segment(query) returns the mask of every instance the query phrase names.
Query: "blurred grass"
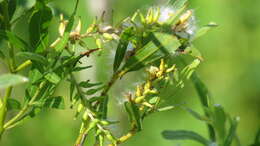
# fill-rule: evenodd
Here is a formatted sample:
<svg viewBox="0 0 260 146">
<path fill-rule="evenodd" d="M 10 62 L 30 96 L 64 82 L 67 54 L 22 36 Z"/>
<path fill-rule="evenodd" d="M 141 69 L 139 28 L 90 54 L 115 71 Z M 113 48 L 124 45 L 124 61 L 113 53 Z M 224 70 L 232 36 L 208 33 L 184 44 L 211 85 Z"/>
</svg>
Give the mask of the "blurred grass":
<svg viewBox="0 0 260 146">
<path fill-rule="evenodd" d="M 216 103 L 222 104 L 229 113 L 233 116 L 237 115 L 241 117 L 241 121 L 238 128 L 238 134 L 241 139 L 242 146 L 248 145 L 252 143 L 257 130 L 260 125 L 260 89 L 260 23 L 260 0 L 220 0 L 216 1 L 212 0 L 197 0 L 195 1 L 190 1 L 190 8 L 194 8 L 197 19 L 199 25 L 204 25 L 211 21 L 217 22 L 220 26 L 194 43 L 204 56 L 205 60 L 200 67 L 198 72 L 211 91 Z M 6 146 L 16 146 L 20 145 L 29 146 L 71 146 L 76 138 L 79 126 L 79 122 L 73 120 L 73 112 L 69 108 L 64 111 L 44 111 L 35 119 L 27 122 L 23 125 L 17 128 L 10 130 L 2 139 L 1 145 Z M 145 120 L 144 126 L 144 130 L 124 145 L 125 146 L 137 146 L 148 145 L 152 146 L 165 145 L 175 145 L 180 144 L 184 146 L 198 146 L 196 142 L 182 141 L 173 142 L 164 140 L 159 133 L 166 129 L 187 129 L 197 131 L 206 137 L 206 126 L 193 118 L 186 112 L 177 108 L 175 110 L 153 115 Z M 133 13 L 136 9 L 144 9 L 155 3 L 155 1 L 147 0 L 112 0 L 110 6 L 114 11 L 115 21 L 119 21 L 126 16 Z M 112 91 L 111 95 L 114 96 L 114 102 L 110 105 L 111 113 L 116 112 L 112 117 L 125 119 L 118 108 L 122 108 L 118 101 L 121 98 L 115 93 L 129 91 L 134 85 L 127 85 L 134 80 L 139 81 L 143 77 L 136 79 L 137 74 L 131 74 L 117 85 Z M 188 83 L 185 88 L 175 96 L 172 102 L 176 104 L 184 102 L 190 107 L 197 111 L 201 111 L 200 105 L 196 93 Z M 111 53 L 109 50 L 102 58 L 97 60 L 97 80 L 105 81 L 112 70 L 111 61 Z M 79 14 L 83 20 L 83 28 L 87 26 L 94 17 L 90 15 L 90 12 L 85 1 L 81 1 Z M 53 5 L 57 6 L 60 11 L 69 14 L 73 5 L 70 0 L 56 0 Z M 66 95 L 62 86 L 57 94 L 62 94 Z M 17 29 L 18 34 L 27 36 L 23 34 L 25 30 L 21 30 Z M 55 34 L 57 28 L 53 27 L 51 31 Z M 120 129 L 115 129 L 121 134 L 123 127 Z M 127 89 L 119 88 L 125 85 Z M 26 22 L 21 22 L 17 24 L 26 24 Z M 20 95 L 18 90 L 15 95 Z M 121 126 L 128 126 L 122 123 Z M 53 21 L 58 22 L 58 18 Z M 85 79 L 88 77 L 81 75 Z"/>
</svg>

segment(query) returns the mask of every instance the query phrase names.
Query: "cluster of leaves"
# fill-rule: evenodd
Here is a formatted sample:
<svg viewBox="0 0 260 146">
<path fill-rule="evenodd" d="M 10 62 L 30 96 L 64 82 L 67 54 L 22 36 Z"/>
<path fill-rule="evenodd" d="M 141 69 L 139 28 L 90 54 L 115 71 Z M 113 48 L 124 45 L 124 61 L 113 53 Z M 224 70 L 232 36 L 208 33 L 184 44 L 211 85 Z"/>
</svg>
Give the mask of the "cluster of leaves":
<svg viewBox="0 0 260 146">
<path fill-rule="evenodd" d="M 59 29 L 59 35 L 55 41 L 49 41 L 49 31 L 50 23 L 54 17 L 52 9 L 48 4 L 50 0 L 37 0 L 31 8 L 25 10 L 22 14 L 15 17 L 17 0 L 0 0 L 0 41 L 4 42 L 0 49 L 0 57 L 9 68 L 10 73 L 0 75 L 0 89 L 6 89 L 5 95 L 0 101 L 0 134 L 20 124 L 25 120 L 33 117 L 41 110 L 45 108 L 64 108 L 63 97 L 54 95 L 56 89 L 61 81 L 68 81 L 70 85 L 70 107 L 76 109 L 75 118 L 81 117 L 82 124 L 75 145 L 80 146 L 84 144 L 86 138 L 91 130 L 95 132 L 96 145 L 103 146 L 106 139 L 112 145 L 116 145 L 126 141 L 136 133 L 142 130 L 142 120 L 152 113 L 172 109 L 174 106 L 162 107 L 161 103 L 165 100 L 160 95 L 161 90 L 167 86 L 184 87 L 184 80 L 191 79 L 199 95 L 205 112 L 205 117 L 190 109 L 185 108 L 196 118 L 207 123 L 211 140 L 207 140 L 195 132 L 187 131 L 163 131 L 163 136 L 168 139 L 192 139 L 206 145 L 218 145 L 229 146 L 236 137 L 235 132 L 239 118 L 230 119 L 224 111 L 222 107 L 213 103 L 205 86 L 194 72 L 201 61 L 202 57 L 198 50 L 192 45 L 192 41 L 206 33 L 215 24 L 211 23 L 197 30 L 194 29 L 193 10 L 186 10 L 186 0 L 179 0 L 168 4 L 167 10 L 172 10 L 165 14 L 165 7 L 151 7 L 145 15 L 138 10 L 134 15 L 123 20 L 115 26 L 105 23 L 102 18 L 94 20 L 84 33 L 81 32 L 81 20 L 75 26 L 76 13 L 79 0 L 76 1 L 74 10 L 67 20 L 61 15 Z M 127 100 L 124 104 L 131 128 L 128 133 L 117 139 L 107 126 L 118 122 L 108 121 L 108 115 L 109 91 L 116 81 L 123 77 L 126 73 L 149 68 L 147 78 L 144 83 L 137 86 L 135 93 L 130 93 L 126 96 Z M 114 41 L 117 45 L 113 68 L 113 74 L 109 83 L 94 83 L 89 80 L 77 82 L 74 73 L 90 68 L 92 66 L 79 66 L 81 58 L 91 56 L 95 52 L 101 52 L 105 49 L 103 45 Z M 13 28 L 16 22 L 20 20 L 25 16 L 29 16 L 29 41 L 24 40 L 13 32 Z M 26 82 L 23 103 L 10 96 L 14 85 Z M 83 39 L 89 37 L 95 40 L 97 48 L 89 48 Z M 7 120 L 6 115 L 13 110 L 17 111 L 16 115 Z M 80 46 L 87 50 L 80 53 L 76 48 Z M 226 124 L 229 120 L 230 127 L 227 131 Z M 178 59 L 181 63 L 171 61 Z"/>
</svg>

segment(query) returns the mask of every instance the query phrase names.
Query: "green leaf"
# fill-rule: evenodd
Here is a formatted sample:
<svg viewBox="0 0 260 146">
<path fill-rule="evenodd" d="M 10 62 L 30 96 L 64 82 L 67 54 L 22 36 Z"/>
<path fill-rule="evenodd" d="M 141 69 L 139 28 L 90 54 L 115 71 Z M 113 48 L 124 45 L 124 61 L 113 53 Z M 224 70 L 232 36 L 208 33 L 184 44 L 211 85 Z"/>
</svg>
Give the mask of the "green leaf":
<svg viewBox="0 0 260 146">
<path fill-rule="evenodd" d="M 124 105 L 126 110 L 128 114 L 128 116 L 132 126 L 132 128 L 137 128 L 137 132 L 138 131 L 142 130 L 142 121 L 138 107 L 133 103 L 131 102 L 125 102 Z"/>
<path fill-rule="evenodd" d="M 187 1 L 189 0 L 170 0 L 169 3 L 169 4 L 173 6 L 173 8 L 176 12 L 175 13 L 166 23 L 168 26 L 172 26 L 178 22 L 179 18 L 183 12 L 186 8 L 187 6 Z"/>
<path fill-rule="evenodd" d="M 43 77 L 47 78 L 46 79 L 52 83 L 57 84 L 59 83 L 61 79 L 56 73 L 52 72 L 50 73 L 49 73 Z"/>
<path fill-rule="evenodd" d="M 36 50 L 32 50 L 30 51 L 38 52 L 42 52 L 49 46 L 48 41 L 48 30 L 52 17 L 52 12 L 50 8 L 46 6 L 43 2 L 39 1 L 37 1 L 35 8 L 35 10 L 30 18 L 29 25 L 29 32 L 30 40 L 32 47 Z"/>
<path fill-rule="evenodd" d="M 202 54 L 200 52 L 194 45 L 191 45 L 184 50 L 187 52 L 192 56 L 201 60 L 203 60 Z"/>
<path fill-rule="evenodd" d="M 51 97 L 46 100 L 45 101 L 43 107 L 46 108 L 51 108 L 60 109 L 64 109 L 65 107 L 65 105 L 63 97 L 59 96 L 55 97 Z"/>
<path fill-rule="evenodd" d="M 172 4 L 175 9 L 176 10 L 180 9 L 184 7 L 188 0 L 170 0 L 169 4 Z"/>
<path fill-rule="evenodd" d="M 73 72 L 77 72 L 93 67 L 91 66 L 85 66 L 83 67 L 75 67 L 73 70 Z"/>
<path fill-rule="evenodd" d="M 193 39 L 194 40 L 195 40 L 206 34 L 207 32 L 213 28 L 218 26 L 216 23 L 212 22 L 207 25 L 199 29 L 196 33 Z"/>
<path fill-rule="evenodd" d="M 8 4 L 8 8 L 9 18 L 11 20 L 15 12 L 17 4 L 17 1 L 15 0 L 9 0 Z"/>
<path fill-rule="evenodd" d="M 172 140 L 193 140 L 198 142 L 207 146 L 208 145 L 210 145 L 210 141 L 209 141 L 200 135 L 192 131 L 181 130 L 175 131 L 165 130 L 167 131 L 163 131 L 162 134 L 165 139 Z"/>
<path fill-rule="evenodd" d="M 117 71 L 124 58 L 130 38 L 133 36 L 133 27 L 128 27 L 130 28 L 125 29 L 122 33 L 120 37 L 119 44 L 118 44 L 115 56 L 113 68 L 115 73 Z"/>
<path fill-rule="evenodd" d="M 8 40 L 14 47 L 22 50 L 23 51 L 30 50 L 31 48 L 26 42 L 16 35 L 14 33 L 7 31 L 0 30 L 0 36 L 6 40 Z"/>
<path fill-rule="evenodd" d="M 43 76 L 41 72 L 37 69 L 35 68 L 36 69 L 31 69 L 29 73 L 29 77 L 30 83 L 34 84 L 35 83 L 40 80 Z"/>
<path fill-rule="evenodd" d="M 202 115 L 191 109 L 186 107 L 183 108 L 188 111 L 192 116 L 199 120 L 206 122 L 210 122 L 209 118 L 207 118 L 207 117 Z"/>
<path fill-rule="evenodd" d="M 175 106 L 167 106 L 165 107 L 164 107 L 157 109 L 159 112 L 171 110 L 175 108 Z"/>
<path fill-rule="evenodd" d="M 191 64 L 187 65 L 181 72 L 181 78 L 183 78 L 190 79 L 190 78 L 194 72 L 197 67 L 199 66 L 200 62 L 200 60 L 198 59 L 194 59 L 196 60 L 193 60 Z"/>
<path fill-rule="evenodd" d="M 27 82 L 28 80 L 27 78 L 20 75 L 12 74 L 3 74 L 5 75 L 0 75 L 0 90 L 1 88 L 5 88 L 11 86 L 12 86 L 23 83 Z"/>
<path fill-rule="evenodd" d="M 231 146 L 232 142 L 236 135 L 236 131 L 238 124 L 238 123 L 240 119 L 239 117 L 235 117 L 231 122 L 231 125 L 228 133 L 224 143 L 224 146 Z"/>
<path fill-rule="evenodd" d="M 171 53 L 175 53 L 175 51 L 180 45 L 180 43 L 177 38 L 172 35 L 167 34 L 163 33 L 154 33 L 153 36 L 153 40 L 149 42 L 149 43 L 139 50 L 137 51 L 135 55 L 129 58 L 123 68 L 124 72 L 129 72 L 127 71 L 135 70 L 140 68 L 140 66 L 144 66 L 158 59 L 159 58 L 169 55 Z M 160 51 L 161 54 L 156 54 L 158 55 L 154 56 L 151 55 L 155 55 L 157 51 Z"/>
<path fill-rule="evenodd" d="M 226 123 L 226 115 L 222 106 L 218 104 L 214 104 L 216 105 L 213 105 L 214 115 L 213 124 L 217 134 L 220 140 L 223 142 L 226 134 L 225 128 L 226 129 L 225 125 Z"/>
<path fill-rule="evenodd" d="M 29 60 L 37 62 L 43 65 L 48 65 L 48 60 L 46 58 L 41 55 L 35 53 L 29 52 L 18 52 L 16 55 L 17 57 L 22 58 L 26 60 Z"/>
<path fill-rule="evenodd" d="M 103 83 L 89 83 L 89 80 L 85 81 L 83 81 L 79 83 L 79 87 L 80 86 L 84 88 L 91 88 L 92 87 L 101 85 Z"/>
<path fill-rule="evenodd" d="M 209 107 L 210 103 L 210 94 L 207 88 L 204 83 L 203 83 L 195 72 L 191 75 L 191 79 L 196 90 L 199 96 L 201 102 L 203 106 L 208 107 Z"/>
<path fill-rule="evenodd" d="M 197 93 L 199 96 L 200 101 L 203 107 L 204 107 L 204 111 L 206 116 L 207 117 L 209 118 L 210 116 L 206 109 L 211 108 L 212 104 L 212 99 L 211 99 L 209 91 L 206 86 L 200 79 L 196 73 L 194 71 L 191 76 L 191 80 L 195 88 Z M 215 132 L 213 127 L 211 126 L 213 125 L 207 124 L 208 129 L 211 141 L 215 141 Z"/>
<path fill-rule="evenodd" d="M 70 101 L 72 101 L 73 96 L 75 89 L 76 86 L 74 82 L 70 82 Z"/>
<path fill-rule="evenodd" d="M 8 111 L 13 110 L 20 110 L 21 108 L 21 103 L 15 99 L 12 98 L 8 98 L 7 103 L 7 109 Z"/>
<path fill-rule="evenodd" d="M 104 88 L 102 87 L 94 89 L 89 89 L 88 92 L 87 90 L 85 94 L 88 95 L 92 95 L 101 90 L 102 89 Z"/>
</svg>

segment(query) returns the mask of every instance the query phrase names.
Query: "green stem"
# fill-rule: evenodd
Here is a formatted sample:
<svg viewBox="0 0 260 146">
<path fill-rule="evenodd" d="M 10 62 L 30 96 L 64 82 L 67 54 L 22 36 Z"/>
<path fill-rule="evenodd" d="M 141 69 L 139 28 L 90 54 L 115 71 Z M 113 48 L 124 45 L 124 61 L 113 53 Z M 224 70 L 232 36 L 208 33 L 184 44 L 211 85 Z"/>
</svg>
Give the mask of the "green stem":
<svg viewBox="0 0 260 146">
<path fill-rule="evenodd" d="M 5 124 L 4 123 L 4 127 L 2 128 L 6 129 L 10 127 L 14 124 L 17 124 L 15 123 L 20 121 L 19 120 L 27 111 L 31 106 L 35 100 L 41 92 L 41 88 L 42 90 L 43 88 L 47 82 L 45 81 L 43 81 L 39 86 L 39 87 L 34 95 L 26 105 L 20 110 L 18 114 L 11 119 Z"/>
<path fill-rule="evenodd" d="M 3 104 L 0 110 L 1 110 L 0 113 L 0 139 L 5 129 L 4 128 L 4 123 L 6 115 L 7 109 L 6 110 L 7 102 L 7 101 L 11 94 L 12 90 L 12 86 L 11 86 L 7 88 L 6 91 L 5 95 L 3 99 Z"/>
</svg>

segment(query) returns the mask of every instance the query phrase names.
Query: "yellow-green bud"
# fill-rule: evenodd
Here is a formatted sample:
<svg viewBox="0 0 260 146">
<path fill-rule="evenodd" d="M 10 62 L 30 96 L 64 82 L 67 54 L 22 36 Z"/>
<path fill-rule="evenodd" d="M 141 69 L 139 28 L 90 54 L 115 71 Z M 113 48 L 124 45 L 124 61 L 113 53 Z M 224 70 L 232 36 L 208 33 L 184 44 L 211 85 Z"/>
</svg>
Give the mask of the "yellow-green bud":
<svg viewBox="0 0 260 146">
<path fill-rule="evenodd" d="M 109 40 L 109 41 L 113 39 L 113 36 L 111 34 L 107 33 L 103 33 L 103 37 L 107 40 Z"/>
<path fill-rule="evenodd" d="M 89 117 L 88 116 L 88 112 L 86 110 L 83 114 L 82 119 L 85 121 L 87 121 Z"/>
<path fill-rule="evenodd" d="M 168 73 L 174 71 L 176 67 L 174 64 L 173 66 L 167 69 L 166 72 Z"/>
<path fill-rule="evenodd" d="M 109 125 L 109 122 L 104 120 L 100 121 L 101 124 L 107 126 L 105 125 Z"/>
<path fill-rule="evenodd" d="M 181 14 L 180 20 L 180 24 L 185 23 L 192 15 L 192 10 L 190 10 L 186 11 L 182 16 Z"/>
<path fill-rule="evenodd" d="M 102 40 L 99 38 L 96 39 L 96 44 L 98 48 L 102 48 Z"/>
<path fill-rule="evenodd" d="M 140 103 L 144 100 L 145 96 L 140 96 L 135 98 L 135 103 Z"/>
<path fill-rule="evenodd" d="M 159 65 L 159 70 L 164 72 L 165 68 L 165 64 L 164 59 L 161 59 L 160 66 Z"/>
<path fill-rule="evenodd" d="M 151 81 L 147 81 L 145 84 L 144 88 L 144 92 L 146 92 L 146 91 L 151 89 L 152 84 Z"/>
<path fill-rule="evenodd" d="M 84 109 L 84 105 L 81 103 L 80 103 L 77 108 L 77 113 L 79 113 Z"/>
<path fill-rule="evenodd" d="M 142 90 L 141 86 L 138 86 L 137 85 L 135 94 L 138 98 L 138 96 L 142 96 Z"/>
</svg>

